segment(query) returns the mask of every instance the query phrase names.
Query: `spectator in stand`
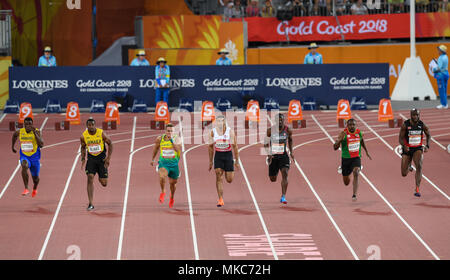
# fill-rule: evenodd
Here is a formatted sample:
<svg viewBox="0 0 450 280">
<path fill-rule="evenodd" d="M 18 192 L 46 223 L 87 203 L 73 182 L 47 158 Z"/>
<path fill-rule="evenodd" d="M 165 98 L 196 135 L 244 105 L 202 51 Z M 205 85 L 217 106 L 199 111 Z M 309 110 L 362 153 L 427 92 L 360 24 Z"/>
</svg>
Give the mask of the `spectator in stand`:
<svg viewBox="0 0 450 280">
<path fill-rule="evenodd" d="M 363 15 L 368 14 L 368 10 L 366 6 L 363 4 L 362 0 L 356 0 L 356 1 L 351 7 L 351 11 L 352 15 Z"/>
<path fill-rule="evenodd" d="M 232 61 L 226 55 L 230 53 L 225 49 L 223 47 L 218 53 L 220 56 L 220 58 L 216 60 L 216 65 L 232 65 Z"/>
<path fill-rule="evenodd" d="M 234 12 L 233 13 L 235 18 L 241 18 L 245 16 L 245 10 L 243 6 L 242 5 L 241 0 L 235 0 L 234 8 Z"/>
<path fill-rule="evenodd" d="M 130 65 L 131 66 L 150 66 L 150 65 L 149 61 L 145 58 L 146 54 L 144 50 L 139 50 L 137 54 L 136 53 L 136 58 L 133 59 Z"/>
<path fill-rule="evenodd" d="M 309 1 L 311 0 L 294 0 L 293 2 L 293 6 L 292 8 L 294 17 L 305 16 L 309 16 L 309 12 L 308 12 L 310 4 Z"/>
<path fill-rule="evenodd" d="M 311 43 L 308 49 L 311 50 L 305 57 L 304 60 L 304 64 L 323 64 L 323 62 L 322 55 L 317 52 L 316 50 L 318 47 L 316 43 Z"/>
<path fill-rule="evenodd" d="M 57 65 L 56 58 L 52 55 L 52 51 L 51 47 L 47 46 L 46 46 L 44 50 L 44 55 L 39 58 L 38 66 L 41 67 L 56 67 Z"/>
<path fill-rule="evenodd" d="M 234 6 L 234 4 L 231 0 L 224 9 L 223 17 L 223 21 L 228 22 L 230 18 L 233 18 Z"/>
<path fill-rule="evenodd" d="M 227 6 L 229 2 L 234 2 L 231 0 L 218 0 L 218 4 L 219 8 L 218 14 L 224 14 L 224 11 Z"/>
<path fill-rule="evenodd" d="M 258 6 L 258 0 L 251 0 L 251 5 L 248 5 L 246 11 L 246 16 L 249 17 L 255 17 L 260 16 L 260 10 Z"/>
<path fill-rule="evenodd" d="M 266 0 L 264 6 L 262 8 L 261 16 L 264 17 L 275 17 L 276 15 L 275 11 L 272 5 L 271 0 Z"/>
<path fill-rule="evenodd" d="M 159 102 L 161 99 L 161 92 L 163 95 L 163 99 L 167 104 L 169 107 L 169 103 L 168 101 L 169 95 L 170 73 L 170 69 L 168 65 L 166 63 L 168 62 L 162 57 L 160 57 L 157 62 L 157 66 L 155 68 L 155 77 L 157 85 L 156 87 L 156 91 L 155 104 Z"/>
<path fill-rule="evenodd" d="M 324 16 L 328 16 L 332 15 L 331 2 L 333 0 L 314 0 L 314 14 L 317 15 Z"/>
<path fill-rule="evenodd" d="M 346 11 L 346 0 L 336 0 L 335 5 L 335 9 L 337 17 L 338 16 L 344 15 Z"/>
<path fill-rule="evenodd" d="M 388 0 L 389 9 L 387 10 L 391 13 L 403 13 L 404 11 L 404 5 L 405 0 Z M 408 4 L 409 6 L 409 3 Z"/>
<path fill-rule="evenodd" d="M 440 98 L 441 104 L 436 107 L 439 109 L 448 109 L 447 96 L 447 85 L 449 77 L 448 67 L 448 63 L 447 48 L 445 45 L 439 45 L 438 50 L 439 56 L 437 60 L 437 67 L 433 70 L 434 74 L 434 78 L 436 78 L 438 86 L 438 90 Z"/>
<path fill-rule="evenodd" d="M 431 12 L 430 1 L 428 0 L 416 0 L 416 12 L 419 13 L 424 13 Z"/>
</svg>

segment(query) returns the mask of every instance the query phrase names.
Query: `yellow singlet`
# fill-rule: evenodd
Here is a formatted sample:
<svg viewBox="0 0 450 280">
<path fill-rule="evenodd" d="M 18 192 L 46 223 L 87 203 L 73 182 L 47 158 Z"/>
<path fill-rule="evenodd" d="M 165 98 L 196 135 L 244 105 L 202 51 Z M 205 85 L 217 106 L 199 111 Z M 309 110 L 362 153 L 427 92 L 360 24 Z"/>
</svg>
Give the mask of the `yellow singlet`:
<svg viewBox="0 0 450 280">
<path fill-rule="evenodd" d="M 20 148 L 23 154 L 29 157 L 36 153 L 38 148 L 38 147 L 34 133 L 31 130 L 28 134 L 25 128 L 21 128 L 19 132 L 19 134 Z"/>
<path fill-rule="evenodd" d="M 88 133 L 90 132 L 86 129 L 83 133 L 84 140 L 86 144 L 88 153 L 93 156 L 97 156 L 99 155 L 105 150 L 104 146 L 104 142 L 102 136 L 103 130 L 98 128 L 97 127 L 95 135 L 92 135 Z"/>
</svg>

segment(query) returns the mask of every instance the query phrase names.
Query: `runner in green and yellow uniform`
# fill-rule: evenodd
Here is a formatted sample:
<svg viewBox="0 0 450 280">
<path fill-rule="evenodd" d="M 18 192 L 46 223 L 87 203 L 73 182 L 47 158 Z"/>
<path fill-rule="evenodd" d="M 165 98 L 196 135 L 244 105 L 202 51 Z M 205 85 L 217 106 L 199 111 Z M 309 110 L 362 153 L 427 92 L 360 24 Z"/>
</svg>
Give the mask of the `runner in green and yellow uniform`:
<svg viewBox="0 0 450 280">
<path fill-rule="evenodd" d="M 174 195 L 176 188 L 176 184 L 180 174 L 178 163 L 180 158 L 181 150 L 181 139 L 175 135 L 173 135 L 174 128 L 172 124 L 168 123 L 166 127 L 166 133 L 161 136 L 157 137 L 153 151 L 153 153 L 151 165 L 154 166 L 154 160 L 159 150 L 160 154 L 158 164 L 158 171 L 161 190 L 160 198 L 159 199 L 160 203 L 164 203 L 165 191 L 165 182 L 167 176 L 169 178 L 169 182 L 171 193 L 169 204 L 169 207 L 172 208 L 174 204 Z"/>
<path fill-rule="evenodd" d="M 368 158 L 371 159 L 371 158 L 365 145 L 362 132 L 358 129 L 356 129 L 356 121 L 353 119 L 349 119 L 347 122 L 347 126 L 339 135 L 337 140 L 333 145 L 334 150 L 338 150 L 341 145 L 342 155 L 342 171 L 343 181 L 345 185 L 349 185 L 350 181 L 350 174 L 354 173 L 353 174 L 353 193 L 352 200 L 356 202 L 356 196 L 358 188 L 358 181 L 359 173 L 361 169 L 361 147 L 364 149 Z"/>
</svg>

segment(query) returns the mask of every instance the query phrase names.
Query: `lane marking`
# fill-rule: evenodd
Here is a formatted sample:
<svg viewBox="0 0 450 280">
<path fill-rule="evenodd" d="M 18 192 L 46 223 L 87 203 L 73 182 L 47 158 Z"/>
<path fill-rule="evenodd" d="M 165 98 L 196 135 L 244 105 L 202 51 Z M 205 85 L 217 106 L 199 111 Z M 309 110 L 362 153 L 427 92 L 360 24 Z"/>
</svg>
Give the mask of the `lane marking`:
<svg viewBox="0 0 450 280">
<path fill-rule="evenodd" d="M 120 230 L 118 247 L 117 256 L 117 260 L 120 260 L 121 256 L 123 240 L 125 223 L 127 208 L 128 195 L 129 191 L 129 187 L 131 176 L 131 172 L 133 156 L 135 152 L 134 149 L 135 134 L 136 128 L 137 117 L 135 116 L 134 115 L 133 123 L 132 136 L 130 148 L 130 152 L 128 166 L 125 191 L 124 198 L 122 216 Z M 137 151 L 141 149 L 136 150 Z M 152 145 L 147 145 L 150 146 Z"/>
<path fill-rule="evenodd" d="M 360 117 L 359 118 L 358 114 L 355 114 L 355 115 L 371 132 L 375 135 L 390 149 L 395 152 L 395 153 L 398 157 L 402 158 L 402 157 L 398 150 L 395 149 L 389 144 L 374 130 Z M 427 181 L 440 193 L 448 200 L 450 200 L 450 197 L 435 184 L 427 177 L 422 173 L 422 177 Z M 416 168 L 414 167 L 413 167 L 414 169 Z"/>
<path fill-rule="evenodd" d="M 378 190 L 373 184 L 365 175 L 361 170 L 360 173 L 365 180 L 369 185 L 375 192 L 388 206 L 397 216 L 402 222 L 413 234 L 432 255 L 436 260 L 439 260 L 439 258 L 423 239 L 417 234 L 414 230 L 406 221 L 389 202 Z M 328 133 L 320 124 L 314 116 L 313 117 L 314 121 L 319 125 L 324 133 L 330 140 L 333 144 L 334 143 L 333 139 Z M 361 120 L 364 124 L 365 122 L 356 114 L 355 114 L 357 118 Z M 369 129 L 370 127 L 366 125 Z"/>
</svg>

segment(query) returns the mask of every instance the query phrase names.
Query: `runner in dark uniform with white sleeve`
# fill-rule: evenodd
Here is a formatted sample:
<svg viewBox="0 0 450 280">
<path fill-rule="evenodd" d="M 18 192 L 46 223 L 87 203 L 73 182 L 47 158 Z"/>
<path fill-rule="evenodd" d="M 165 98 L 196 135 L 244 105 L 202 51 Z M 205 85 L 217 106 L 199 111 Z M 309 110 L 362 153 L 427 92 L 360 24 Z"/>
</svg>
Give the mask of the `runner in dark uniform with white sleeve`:
<svg viewBox="0 0 450 280">
<path fill-rule="evenodd" d="M 282 176 L 281 184 L 282 194 L 280 202 L 287 205 L 286 195 L 288 184 L 288 173 L 290 166 L 290 161 L 289 156 L 294 160 L 293 151 L 292 130 L 284 124 L 285 119 L 284 115 L 280 113 L 275 118 L 278 125 L 275 125 L 267 130 L 267 136 L 265 145 L 266 151 L 268 155 L 267 162 L 269 165 L 269 177 L 271 182 L 276 182 L 278 173 L 281 172 Z M 288 154 L 288 149 L 289 147 L 289 155 Z"/>
<path fill-rule="evenodd" d="M 429 148 L 430 133 L 428 128 L 420 119 L 420 112 L 416 109 L 411 109 L 410 114 L 411 118 L 405 121 L 402 126 L 399 135 L 399 142 L 402 147 L 401 173 L 403 177 L 406 177 L 409 171 L 412 171 L 411 162 L 413 161 L 416 168 L 415 181 L 416 184 L 414 196 L 421 197 L 419 188 L 420 186 L 422 175 L 423 152 L 427 152 Z M 423 145 L 423 135 L 426 134 L 426 146 Z"/>
</svg>

